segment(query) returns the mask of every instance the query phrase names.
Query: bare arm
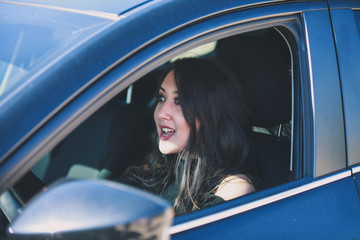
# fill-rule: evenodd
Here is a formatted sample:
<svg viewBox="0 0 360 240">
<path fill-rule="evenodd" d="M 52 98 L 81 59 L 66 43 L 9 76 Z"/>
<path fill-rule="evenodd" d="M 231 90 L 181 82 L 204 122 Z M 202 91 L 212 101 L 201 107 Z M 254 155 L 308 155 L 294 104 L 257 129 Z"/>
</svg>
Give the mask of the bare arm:
<svg viewBox="0 0 360 240">
<path fill-rule="evenodd" d="M 250 180 L 244 175 L 240 174 L 235 174 L 237 175 L 232 175 L 225 178 L 219 186 L 215 194 L 217 196 L 218 196 L 227 201 L 253 192 L 255 191 L 253 185 L 252 185 Z"/>
</svg>

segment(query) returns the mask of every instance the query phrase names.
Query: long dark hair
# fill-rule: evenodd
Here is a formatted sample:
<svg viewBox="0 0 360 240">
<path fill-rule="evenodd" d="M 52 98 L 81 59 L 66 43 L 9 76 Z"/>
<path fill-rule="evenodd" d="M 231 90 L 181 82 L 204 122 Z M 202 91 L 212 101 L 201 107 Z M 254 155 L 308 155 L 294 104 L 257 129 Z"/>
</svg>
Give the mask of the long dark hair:
<svg viewBox="0 0 360 240">
<path fill-rule="evenodd" d="M 141 178 L 146 179 L 152 178 L 152 181 L 141 181 L 150 189 L 153 184 L 160 191 L 177 178 L 181 179 L 179 191 L 174 203 L 176 213 L 186 213 L 201 208 L 205 196 L 215 192 L 216 188 L 225 177 L 234 174 L 243 174 L 247 176 L 255 187 L 257 183 L 256 179 L 258 173 L 256 160 L 252 151 L 252 145 L 249 138 L 251 129 L 248 120 L 248 111 L 243 99 L 242 87 L 234 75 L 221 64 L 213 60 L 193 58 L 178 59 L 170 65 L 169 70 L 165 72 L 164 77 L 168 72 L 173 71 L 180 102 L 184 117 L 190 128 L 190 136 L 185 150 L 178 154 L 164 156 L 158 151 L 158 146 L 154 146 L 153 152 L 149 157 L 148 171 L 141 171 Z M 200 123 L 200 129 L 196 129 L 196 118 Z"/>
</svg>

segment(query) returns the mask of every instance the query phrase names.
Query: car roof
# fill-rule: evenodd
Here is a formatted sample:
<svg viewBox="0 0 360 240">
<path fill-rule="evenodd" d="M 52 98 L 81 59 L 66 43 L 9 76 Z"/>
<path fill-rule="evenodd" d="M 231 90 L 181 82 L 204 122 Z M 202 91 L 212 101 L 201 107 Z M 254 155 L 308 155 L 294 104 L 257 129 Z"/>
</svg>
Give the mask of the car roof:
<svg viewBox="0 0 360 240">
<path fill-rule="evenodd" d="M 128 11 L 151 1 L 152 0 L 104 0 L 100 1 L 96 0 L 64 0 L 60 1 L 56 0 L 11 0 L 7 3 L 12 3 L 41 6 L 51 8 L 65 8 L 71 10 L 92 11 L 106 13 L 115 14 L 120 15 Z"/>
<path fill-rule="evenodd" d="M 66 10 L 97 12 L 120 15 L 123 14 L 140 6 L 150 2 L 154 2 L 154 0 L 104 0 L 100 1 L 96 0 L 64 0 L 60 1 L 56 0 L 9 0 L 5 3 L 12 3 L 29 5 L 46 7 L 51 8 L 68 9 Z M 242 2 L 234 1 L 241 5 L 264 4 L 264 3 L 268 4 L 273 2 L 298 1 L 298 0 L 247 0 Z M 206 4 L 207 0 L 203 1 L 197 0 L 197 5 Z M 299 0 L 301 1 L 315 1 L 317 0 Z M 157 2 L 160 0 L 156 0 Z"/>
</svg>

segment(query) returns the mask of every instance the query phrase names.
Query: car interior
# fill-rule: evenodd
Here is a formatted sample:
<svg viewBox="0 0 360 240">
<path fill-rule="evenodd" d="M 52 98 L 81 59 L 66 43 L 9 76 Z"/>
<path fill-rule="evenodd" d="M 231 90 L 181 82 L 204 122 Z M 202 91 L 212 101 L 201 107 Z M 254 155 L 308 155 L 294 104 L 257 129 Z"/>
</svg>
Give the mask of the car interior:
<svg viewBox="0 0 360 240">
<path fill-rule="evenodd" d="M 110 101 L 85 121 L 48 153 L 33 167 L 31 171 L 0 197 L 1 205 L 1 217 L 0 226 L 6 226 L 17 215 L 19 211 L 40 189 L 62 178 L 89 178 L 114 179 L 120 176 L 128 167 L 142 164 L 143 159 L 152 147 L 152 138 L 155 128 L 153 121 L 153 112 L 156 102 L 154 98 L 157 90 L 156 88 L 164 66 L 161 66 L 147 74 Z M 215 48 L 208 52 L 202 53 L 197 57 L 214 58 L 224 63 L 235 73 L 245 90 L 245 98 L 251 113 L 251 122 L 253 129 L 253 134 L 252 138 L 255 144 L 257 156 L 263 165 L 265 188 L 273 187 L 294 180 L 292 167 L 294 159 L 292 155 L 293 149 L 293 90 L 292 63 L 290 46 L 279 28 L 274 27 L 240 34 L 215 41 Z M 6 234 L 3 228 L 0 235 Z"/>
</svg>

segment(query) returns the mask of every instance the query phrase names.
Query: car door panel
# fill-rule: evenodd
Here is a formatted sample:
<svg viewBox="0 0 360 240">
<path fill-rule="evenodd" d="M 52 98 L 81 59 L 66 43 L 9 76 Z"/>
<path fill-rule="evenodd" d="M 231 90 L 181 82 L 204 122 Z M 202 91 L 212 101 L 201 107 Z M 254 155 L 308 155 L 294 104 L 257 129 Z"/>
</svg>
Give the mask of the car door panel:
<svg viewBox="0 0 360 240">
<path fill-rule="evenodd" d="M 360 220 L 360 206 L 355 184 L 353 180 L 350 176 L 350 170 L 336 175 L 341 179 L 328 177 L 318 181 L 318 182 L 331 179 L 331 182 L 308 191 L 305 189 L 315 184 L 313 183 L 306 184 L 298 188 L 305 190 L 289 198 L 283 199 L 247 212 L 242 213 L 210 224 L 186 231 L 180 232 L 172 235 L 172 239 L 184 239 L 195 238 L 218 239 L 265 239 L 269 236 L 279 239 L 352 239 L 360 237 L 360 229 L 358 228 Z M 343 236 L 344 232 L 346 232 L 347 236 Z"/>
<path fill-rule="evenodd" d="M 360 166 L 357 166 L 352 168 L 352 172 L 354 177 L 355 184 L 356 184 L 359 196 L 359 200 L 360 198 Z"/>
<path fill-rule="evenodd" d="M 328 10 L 310 11 L 303 13 L 304 28 L 306 36 L 307 53 L 309 68 L 309 85 L 303 84 L 309 87 L 311 106 L 305 109 L 305 115 L 312 116 L 313 124 L 313 139 L 304 138 L 309 151 L 309 145 L 313 142 L 314 155 L 306 155 L 305 164 L 314 164 L 312 169 L 313 177 L 317 178 L 327 175 L 326 179 L 333 179 L 325 185 L 309 190 L 252 210 L 225 218 L 213 223 L 183 231 L 176 231 L 177 225 L 174 225 L 172 239 L 187 239 L 191 237 L 205 237 L 209 239 L 261 239 L 269 236 L 281 239 L 317 239 L 358 238 L 360 234 L 358 227 L 360 222 L 360 205 L 355 183 L 349 171 L 333 175 L 328 175 L 346 167 L 346 161 L 344 127 L 341 95 L 335 47 Z M 314 183 L 310 183 L 299 187 L 306 189 Z M 305 128 L 309 126 L 307 121 Z M 287 194 L 285 190 L 282 194 Z M 344 236 L 345 231 L 348 235 Z"/>
</svg>

